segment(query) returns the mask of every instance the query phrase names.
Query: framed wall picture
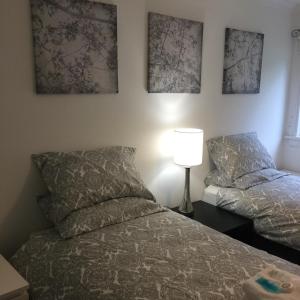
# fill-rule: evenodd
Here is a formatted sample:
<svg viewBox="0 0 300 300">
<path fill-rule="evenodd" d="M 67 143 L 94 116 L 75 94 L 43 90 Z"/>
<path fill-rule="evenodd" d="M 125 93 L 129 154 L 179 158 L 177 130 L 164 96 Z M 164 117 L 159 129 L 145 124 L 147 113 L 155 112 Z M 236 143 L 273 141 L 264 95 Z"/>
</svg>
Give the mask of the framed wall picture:
<svg viewBox="0 0 300 300">
<path fill-rule="evenodd" d="M 73 94 L 114 93 L 118 93 L 118 72 L 117 49 L 117 6 L 92 1 L 78 0 L 31 0 L 32 24 L 36 82 L 36 91 L 40 94 Z"/>
<path fill-rule="evenodd" d="M 203 23 L 164 15 L 155 13 L 149 13 L 148 36 L 148 92 L 153 93 L 200 93 L 201 85 L 202 42 L 203 32 Z"/>
<path fill-rule="evenodd" d="M 262 63 L 264 39 L 264 34 L 239 30 L 235 29 L 227 28 L 225 34 L 225 51 L 224 58 L 223 81 L 223 94 L 256 94 L 260 92 L 260 87 Z"/>
</svg>

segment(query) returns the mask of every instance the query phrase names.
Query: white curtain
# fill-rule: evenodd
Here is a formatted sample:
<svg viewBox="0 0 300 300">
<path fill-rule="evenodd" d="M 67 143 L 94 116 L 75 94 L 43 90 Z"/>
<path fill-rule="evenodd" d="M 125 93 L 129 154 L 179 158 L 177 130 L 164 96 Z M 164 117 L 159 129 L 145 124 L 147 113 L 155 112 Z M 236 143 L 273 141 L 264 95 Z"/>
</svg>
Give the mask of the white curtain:
<svg viewBox="0 0 300 300">
<path fill-rule="evenodd" d="M 299 119 L 300 105 L 300 39 L 293 38 L 293 48 L 292 63 L 290 79 L 289 96 L 289 101 L 287 118 L 286 131 L 286 135 L 291 136 L 300 136 L 300 123 Z"/>
</svg>

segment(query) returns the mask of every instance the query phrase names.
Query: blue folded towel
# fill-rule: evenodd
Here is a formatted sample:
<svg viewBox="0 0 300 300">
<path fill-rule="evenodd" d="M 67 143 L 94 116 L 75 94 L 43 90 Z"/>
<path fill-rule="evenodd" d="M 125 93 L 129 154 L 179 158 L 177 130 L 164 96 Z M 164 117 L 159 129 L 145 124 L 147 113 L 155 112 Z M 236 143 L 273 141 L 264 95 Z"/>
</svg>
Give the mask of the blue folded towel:
<svg viewBox="0 0 300 300">
<path fill-rule="evenodd" d="M 251 278 L 246 281 L 243 286 L 245 294 L 245 300 L 300 300 L 300 277 L 296 275 L 290 273 L 279 269 L 274 266 L 268 266 L 268 267 Z"/>
</svg>

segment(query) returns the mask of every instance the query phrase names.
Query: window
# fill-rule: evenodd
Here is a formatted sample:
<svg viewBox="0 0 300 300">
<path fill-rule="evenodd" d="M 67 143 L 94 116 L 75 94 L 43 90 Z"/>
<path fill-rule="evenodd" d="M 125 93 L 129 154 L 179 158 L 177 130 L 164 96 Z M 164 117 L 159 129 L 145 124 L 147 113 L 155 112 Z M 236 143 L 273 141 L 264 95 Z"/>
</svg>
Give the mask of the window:
<svg viewBox="0 0 300 300">
<path fill-rule="evenodd" d="M 289 102 L 288 113 L 287 124 L 287 128 L 286 132 L 289 137 L 300 137 L 300 28 L 292 31 L 293 44 L 292 67 L 290 79 Z"/>
</svg>

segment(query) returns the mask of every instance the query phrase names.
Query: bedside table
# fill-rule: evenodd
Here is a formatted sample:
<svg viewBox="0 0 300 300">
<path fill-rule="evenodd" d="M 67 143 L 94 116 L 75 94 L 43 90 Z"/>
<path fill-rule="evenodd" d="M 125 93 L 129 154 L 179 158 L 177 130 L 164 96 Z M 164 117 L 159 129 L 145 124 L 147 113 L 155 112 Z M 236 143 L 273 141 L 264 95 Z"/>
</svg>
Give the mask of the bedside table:
<svg viewBox="0 0 300 300">
<path fill-rule="evenodd" d="M 24 280 L 22 276 L 5 260 L 3 256 L 0 255 L 0 300 L 27 300 L 29 299 L 27 291 L 29 287 L 28 282 Z"/>
<path fill-rule="evenodd" d="M 194 211 L 192 215 L 186 215 L 186 216 L 199 222 L 215 230 L 225 234 L 235 239 L 239 240 L 248 244 L 252 244 L 253 230 L 253 221 L 244 217 L 233 214 L 215 206 L 202 201 L 198 201 L 193 203 Z M 171 209 L 179 214 L 178 207 Z"/>
</svg>

